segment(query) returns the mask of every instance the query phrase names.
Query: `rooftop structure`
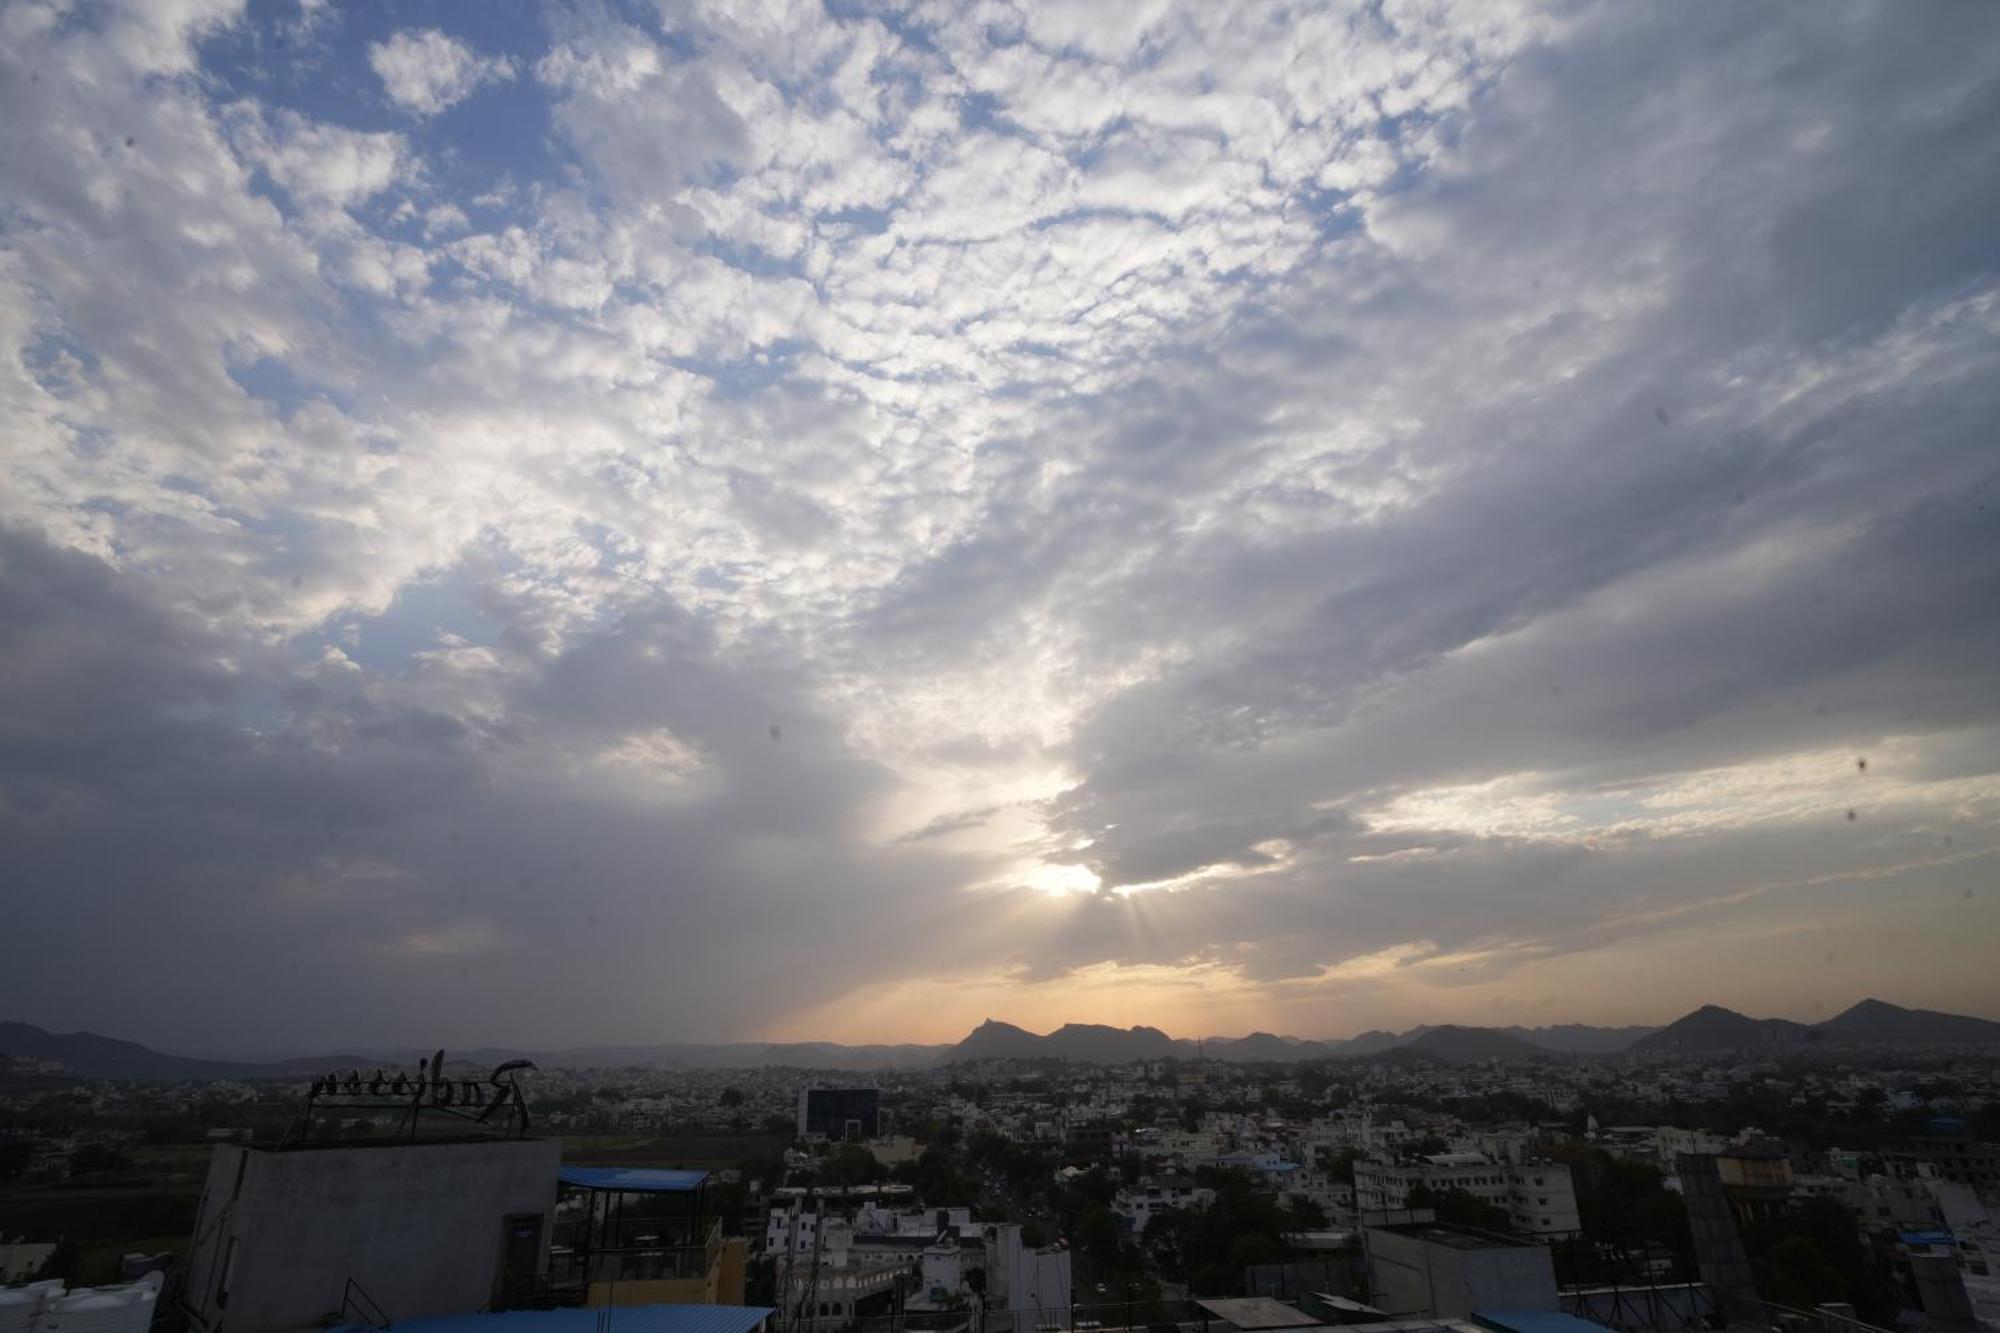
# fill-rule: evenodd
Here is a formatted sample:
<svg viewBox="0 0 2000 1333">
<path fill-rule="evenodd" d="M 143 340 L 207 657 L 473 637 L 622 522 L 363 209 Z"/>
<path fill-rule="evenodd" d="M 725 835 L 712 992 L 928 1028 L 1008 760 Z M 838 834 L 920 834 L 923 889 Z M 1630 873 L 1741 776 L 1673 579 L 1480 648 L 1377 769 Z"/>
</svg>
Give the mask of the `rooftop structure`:
<svg viewBox="0 0 2000 1333">
<path fill-rule="evenodd" d="M 1244 1298 L 1205 1298 L 1196 1300 L 1195 1304 L 1212 1318 L 1242 1333 L 1254 1333 L 1261 1330 L 1291 1329 L 1318 1326 L 1322 1320 L 1295 1307 L 1269 1297 L 1248 1297 Z"/>
<path fill-rule="evenodd" d="M 1434 1221 L 1370 1226 L 1364 1234 L 1373 1304 L 1397 1316 L 1412 1315 L 1453 1319 L 1468 1317 L 1477 1309 L 1554 1312 L 1560 1308 L 1552 1260 L 1547 1248 L 1517 1238 Z"/>
<path fill-rule="evenodd" d="M 561 1183 L 588 1190 L 630 1193 L 694 1193 L 702 1191 L 710 1173 L 701 1170 L 579 1166 L 564 1166 L 557 1175 Z"/>
<path fill-rule="evenodd" d="M 238 1332 L 316 1326 L 368 1300 L 393 1320 L 448 1314 L 504 1303 L 534 1280 L 545 1264 L 561 1145 L 549 1139 L 494 1139 L 470 1142 L 407 1142 L 272 1150 L 237 1144 L 216 1146 L 196 1217 L 182 1300 L 202 1326 Z"/>
<path fill-rule="evenodd" d="M 670 1304 L 654 1304 L 621 1309 L 617 1317 L 618 1333 L 754 1333 L 764 1327 L 774 1310 L 764 1307 Z M 398 1322 L 395 1333 L 597 1333 L 604 1325 L 599 1311 L 570 1308 L 456 1315 Z M 333 1329 L 331 1333 L 380 1333 L 370 1325 L 348 1325 Z"/>
<path fill-rule="evenodd" d="M 544 1280 L 548 1299 L 597 1307 L 690 1304 L 740 1305 L 743 1299 L 746 1255 L 742 1240 L 724 1241 L 718 1218 L 706 1210 L 707 1171 L 567 1165 L 557 1173 L 561 1191 Z"/>
</svg>

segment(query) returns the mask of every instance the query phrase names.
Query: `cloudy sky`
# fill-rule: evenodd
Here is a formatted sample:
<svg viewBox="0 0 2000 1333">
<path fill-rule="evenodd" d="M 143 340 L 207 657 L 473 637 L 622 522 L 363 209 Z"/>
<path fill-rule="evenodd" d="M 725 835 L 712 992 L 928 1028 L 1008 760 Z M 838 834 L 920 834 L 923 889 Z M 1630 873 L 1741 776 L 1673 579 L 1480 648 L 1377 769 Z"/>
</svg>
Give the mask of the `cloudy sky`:
<svg viewBox="0 0 2000 1333">
<path fill-rule="evenodd" d="M 892 0 L 345 6 L 321 0 L 3 0 L 0 29 L 0 1016 L 216 1052 L 391 1041 L 532 1044 L 737 1038 L 952 1040 L 984 1016 L 1324 1036 L 1419 1022 L 1663 1021 L 1705 1000 L 1810 1021 L 1865 996 L 2000 1016 L 2000 8 L 1982 5 L 962 3 Z"/>
</svg>

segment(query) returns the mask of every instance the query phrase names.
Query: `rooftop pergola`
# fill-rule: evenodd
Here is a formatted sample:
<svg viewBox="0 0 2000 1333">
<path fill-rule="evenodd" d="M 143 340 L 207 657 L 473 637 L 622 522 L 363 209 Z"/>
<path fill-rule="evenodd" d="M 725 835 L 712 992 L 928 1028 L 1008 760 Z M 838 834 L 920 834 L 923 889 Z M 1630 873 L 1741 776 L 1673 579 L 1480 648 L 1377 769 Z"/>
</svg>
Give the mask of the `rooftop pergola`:
<svg viewBox="0 0 2000 1333">
<path fill-rule="evenodd" d="M 706 1171 L 602 1166 L 565 1166 L 558 1172 L 565 1202 L 581 1193 L 586 1197 L 582 1217 L 557 1230 L 561 1243 L 550 1253 L 552 1277 L 564 1273 L 587 1282 L 700 1277 L 712 1267 L 720 1226 L 705 1214 Z"/>
</svg>

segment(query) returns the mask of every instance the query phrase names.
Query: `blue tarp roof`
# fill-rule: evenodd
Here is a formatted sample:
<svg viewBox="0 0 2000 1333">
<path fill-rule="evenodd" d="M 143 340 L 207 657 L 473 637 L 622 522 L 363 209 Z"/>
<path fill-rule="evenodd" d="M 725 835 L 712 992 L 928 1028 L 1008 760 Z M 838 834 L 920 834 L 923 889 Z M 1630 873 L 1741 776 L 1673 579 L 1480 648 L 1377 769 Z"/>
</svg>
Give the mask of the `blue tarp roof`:
<svg viewBox="0 0 2000 1333">
<path fill-rule="evenodd" d="M 1608 1333 L 1606 1326 L 1559 1311 L 1498 1311 L 1480 1310 L 1472 1313 L 1473 1322 L 1508 1333 Z"/>
<path fill-rule="evenodd" d="M 707 1171 L 686 1169 L 680 1170 L 608 1167 L 564 1166 L 559 1169 L 559 1179 L 565 1184 L 596 1190 L 632 1192 L 690 1192 L 701 1186 L 709 1176 Z"/>
<path fill-rule="evenodd" d="M 610 1333 L 749 1333 L 774 1312 L 770 1307 L 658 1304 L 604 1310 L 581 1308 L 456 1315 L 396 1321 L 393 1333 L 598 1333 L 607 1315 Z M 333 1333 L 379 1333 L 358 1325 L 350 1325 Z"/>
</svg>

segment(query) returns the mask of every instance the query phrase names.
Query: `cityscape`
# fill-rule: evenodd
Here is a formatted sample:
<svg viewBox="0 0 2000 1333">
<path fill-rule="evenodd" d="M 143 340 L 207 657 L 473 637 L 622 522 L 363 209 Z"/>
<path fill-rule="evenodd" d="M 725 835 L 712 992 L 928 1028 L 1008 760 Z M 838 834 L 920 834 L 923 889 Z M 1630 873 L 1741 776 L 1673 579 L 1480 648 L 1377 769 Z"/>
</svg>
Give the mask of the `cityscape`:
<svg viewBox="0 0 2000 1333">
<path fill-rule="evenodd" d="M 1760 1319 L 1850 1330 L 1992 1326 L 2000 1310 L 2000 1023 L 1866 1000 L 1819 1026 L 1755 1019 L 1710 1005 L 1654 1030 L 1432 1028 L 1333 1045 L 1261 1035 L 1179 1042 L 1154 1029 L 1072 1025 L 1042 1036 L 990 1021 L 958 1043 L 868 1069 L 869 1052 L 827 1047 L 833 1068 L 786 1062 L 786 1048 L 666 1049 L 645 1060 L 589 1066 L 496 1051 L 340 1068 L 310 1057 L 232 1072 L 111 1039 L 8 1025 L 0 1090 L 0 1252 L 15 1290 L 142 1291 L 139 1314 L 203 1327 L 241 1318 L 269 1328 L 408 1320 L 457 1312 L 721 1304 L 789 1328 L 824 1330 L 1367 1326 L 1445 1328 L 1500 1312 L 1528 1323 L 1558 1314 L 1619 1330 L 1710 1328 Z"/>
</svg>

